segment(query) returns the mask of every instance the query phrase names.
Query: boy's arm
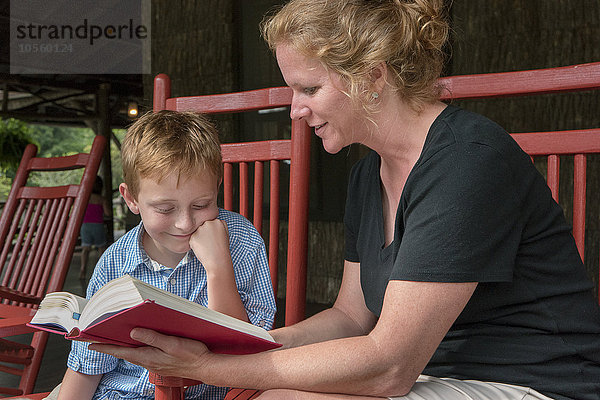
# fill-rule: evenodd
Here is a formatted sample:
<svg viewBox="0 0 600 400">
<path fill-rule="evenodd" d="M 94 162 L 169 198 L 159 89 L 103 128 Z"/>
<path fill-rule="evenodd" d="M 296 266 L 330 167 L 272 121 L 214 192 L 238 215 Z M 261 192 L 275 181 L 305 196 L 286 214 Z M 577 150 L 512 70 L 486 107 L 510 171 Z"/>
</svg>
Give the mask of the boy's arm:
<svg viewBox="0 0 600 400">
<path fill-rule="evenodd" d="M 205 221 L 190 238 L 190 246 L 206 270 L 207 276 L 208 306 L 209 308 L 242 320 L 249 322 L 248 316 L 237 289 L 232 261 L 229 249 L 229 236 L 226 223 L 218 219 Z"/>
<path fill-rule="evenodd" d="M 86 400 L 92 398 L 103 375 L 102 374 L 96 375 L 87 375 L 74 371 L 68 368 L 63 379 L 57 400 Z"/>
</svg>

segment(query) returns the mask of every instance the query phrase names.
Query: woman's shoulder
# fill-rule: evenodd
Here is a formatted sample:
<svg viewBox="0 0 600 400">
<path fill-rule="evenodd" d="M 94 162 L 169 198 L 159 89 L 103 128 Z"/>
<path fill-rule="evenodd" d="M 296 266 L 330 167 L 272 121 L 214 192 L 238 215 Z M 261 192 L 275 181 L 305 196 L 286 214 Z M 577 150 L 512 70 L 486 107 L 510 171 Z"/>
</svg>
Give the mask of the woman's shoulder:
<svg viewBox="0 0 600 400">
<path fill-rule="evenodd" d="M 430 131 L 421 159 L 421 164 L 430 159 L 440 160 L 440 158 L 449 157 L 455 159 L 462 154 L 468 159 L 482 159 L 489 158 L 484 162 L 490 162 L 489 157 L 497 161 L 502 160 L 511 164 L 517 163 L 519 167 L 523 161 L 529 162 L 529 159 L 516 142 L 504 128 L 494 121 L 480 114 L 451 105 L 449 105 L 435 122 Z"/>
<path fill-rule="evenodd" d="M 449 105 L 440 116 L 432 128 L 433 137 L 437 133 L 443 132 L 447 134 L 447 141 L 459 143 L 475 143 L 495 145 L 511 141 L 510 135 L 502 126 L 486 116 L 453 105 Z"/>
</svg>

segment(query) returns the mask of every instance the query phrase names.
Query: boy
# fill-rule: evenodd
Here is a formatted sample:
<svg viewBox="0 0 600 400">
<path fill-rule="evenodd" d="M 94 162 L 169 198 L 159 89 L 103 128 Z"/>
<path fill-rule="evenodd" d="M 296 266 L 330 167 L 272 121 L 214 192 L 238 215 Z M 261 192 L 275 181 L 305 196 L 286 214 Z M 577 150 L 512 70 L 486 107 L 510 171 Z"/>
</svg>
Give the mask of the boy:
<svg viewBox="0 0 600 400">
<path fill-rule="evenodd" d="M 263 240 L 250 222 L 241 216 L 217 207 L 217 196 L 222 177 L 222 161 L 216 129 L 199 114 L 162 111 L 144 115 L 130 127 L 122 144 L 122 162 L 124 181 L 118 188 L 132 213 L 141 215 L 141 223 L 113 244 L 101 257 L 91 278 L 87 293 L 88 298 L 111 279 L 127 274 L 218 311 L 269 329 L 273 323 L 275 305 Z M 74 342 L 67 364 L 67 368 L 58 399 L 154 399 L 153 385 L 148 382 L 148 370 L 125 361 L 86 349 L 88 343 Z M 186 390 L 186 399 L 223 399 L 226 389 L 198 384 Z"/>
</svg>

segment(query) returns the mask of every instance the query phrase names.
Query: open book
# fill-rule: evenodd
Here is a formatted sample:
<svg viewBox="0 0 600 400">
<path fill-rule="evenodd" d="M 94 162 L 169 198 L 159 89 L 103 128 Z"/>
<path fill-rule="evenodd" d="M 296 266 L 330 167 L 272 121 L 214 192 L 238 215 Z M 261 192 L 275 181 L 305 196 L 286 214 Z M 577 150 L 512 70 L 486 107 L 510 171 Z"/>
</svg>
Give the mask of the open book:
<svg viewBox="0 0 600 400">
<path fill-rule="evenodd" d="M 128 275 L 109 281 L 88 300 L 67 292 L 54 292 L 46 295 L 28 326 L 38 329 L 64 335 L 68 339 L 121 345 L 131 347 L 144 345 L 130 338 L 130 331 L 136 327 L 148 328 L 164 334 L 194 339 L 203 342 L 213 352 L 228 354 L 244 354 L 260 352 L 279 347 L 267 331 L 259 327 L 207 308 L 201 305 L 143 282 Z"/>
</svg>

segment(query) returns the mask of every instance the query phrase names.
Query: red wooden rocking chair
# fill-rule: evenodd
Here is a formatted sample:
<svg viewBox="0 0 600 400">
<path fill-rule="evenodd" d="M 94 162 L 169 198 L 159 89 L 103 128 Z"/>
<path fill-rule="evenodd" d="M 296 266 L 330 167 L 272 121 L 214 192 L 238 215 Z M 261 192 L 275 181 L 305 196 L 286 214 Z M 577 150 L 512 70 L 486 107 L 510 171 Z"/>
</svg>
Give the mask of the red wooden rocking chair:
<svg viewBox="0 0 600 400">
<path fill-rule="evenodd" d="M 289 325 L 304 319 L 305 309 L 308 218 L 308 201 L 311 131 L 304 121 L 290 121 L 292 138 L 229 144 L 222 144 L 224 168 L 224 208 L 234 210 L 234 188 L 239 189 L 239 208 L 235 210 L 251 220 L 268 245 L 268 257 L 273 288 L 277 294 L 280 209 L 280 166 L 282 161 L 288 160 L 290 165 L 288 234 L 287 241 L 285 325 Z M 166 74 L 160 74 L 155 78 L 154 91 L 154 110 L 192 111 L 206 113 L 234 113 L 283 107 L 291 104 L 291 90 L 283 87 L 217 95 L 170 98 L 170 80 Z M 155 399 L 183 399 L 184 386 L 194 382 L 172 377 L 163 377 L 150 373 L 150 381 L 156 384 Z M 264 174 L 268 168 L 269 174 L 268 205 L 269 235 L 264 235 L 263 218 L 268 216 L 263 211 Z M 237 187 L 234 181 L 234 168 L 237 164 L 239 176 Z M 254 169 L 254 174 L 249 173 L 250 164 Z M 249 195 L 252 187 L 252 202 Z"/>
<path fill-rule="evenodd" d="M 30 344 L 23 344 L 3 338 L 33 331 L 24 325 L 30 320 L 38 304 L 47 292 L 61 290 L 67 274 L 85 211 L 107 140 L 101 136 L 96 136 L 89 154 L 83 153 L 65 157 L 45 158 L 36 157 L 37 147 L 31 144 L 27 146 L 19 166 L 0 220 L 0 334 L 0 371 L 20 376 L 18 388 L 0 387 L 0 393 L 19 395 L 31 393 L 38 373 L 48 336 L 46 332 L 36 331 L 33 335 Z M 51 187 L 40 187 L 26 186 L 30 172 L 42 173 L 67 170 L 84 168 L 80 184 Z"/>
</svg>

